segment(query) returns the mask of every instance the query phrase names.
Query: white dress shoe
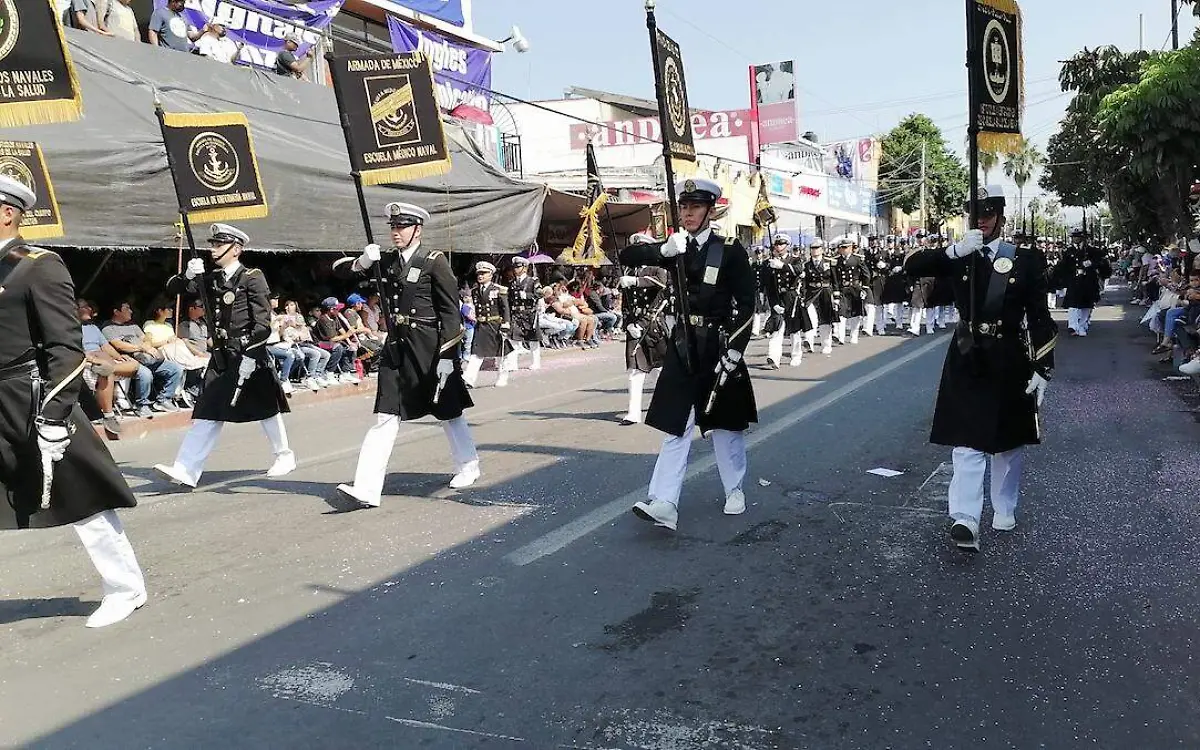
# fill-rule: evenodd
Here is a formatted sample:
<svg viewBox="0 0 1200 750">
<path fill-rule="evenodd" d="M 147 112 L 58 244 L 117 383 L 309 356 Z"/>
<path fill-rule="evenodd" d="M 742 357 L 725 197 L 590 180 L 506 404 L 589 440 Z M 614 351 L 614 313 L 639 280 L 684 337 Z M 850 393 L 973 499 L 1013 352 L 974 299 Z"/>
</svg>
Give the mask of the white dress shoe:
<svg viewBox="0 0 1200 750">
<path fill-rule="evenodd" d="M 296 463 L 294 451 L 287 450 L 277 454 L 274 462 L 267 472 L 267 477 L 280 477 L 288 474 L 296 469 Z"/>
<path fill-rule="evenodd" d="M 198 484 L 198 480 L 194 479 L 187 475 L 183 469 L 173 465 L 169 466 L 161 464 L 154 465 L 154 470 L 176 484 L 186 486 L 190 488 L 196 488 Z"/>
<path fill-rule="evenodd" d="M 619 417 L 619 425 L 626 426 L 635 425 L 640 423 L 640 417 L 629 414 L 624 414 Z"/>
<path fill-rule="evenodd" d="M 951 538 L 959 549 L 976 552 L 980 551 L 978 522 L 971 518 L 956 519 L 952 525 L 950 531 Z"/>
<path fill-rule="evenodd" d="M 821 348 L 821 353 L 827 356 L 831 356 L 832 352 L 832 344 L 827 344 Z"/>
<path fill-rule="evenodd" d="M 638 517 L 651 522 L 660 527 L 675 531 L 677 527 L 678 510 L 675 505 L 661 500 L 654 500 L 647 502 L 643 501 L 634 504 L 632 511 Z"/>
<path fill-rule="evenodd" d="M 472 486 L 480 478 L 481 474 L 480 466 L 478 461 L 472 461 L 462 467 L 452 479 L 449 485 L 451 489 L 462 489 Z"/>
<path fill-rule="evenodd" d="M 791 367 L 800 367 L 802 363 L 801 358 L 791 358 L 789 363 Z"/>
<path fill-rule="evenodd" d="M 740 488 L 728 493 L 723 511 L 725 515 L 739 515 L 745 512 L 746 508 L 745 496 L 743 492 Z"/>
<path fill-rule="evenodd" d="M 357 493 L 353 485 L 340 484 L 335 488 L 339 495 L 365 508 L 379 508 L 381 503 L 379 499 L 369 500 L 362 497 Z"/>
<path fill-rule="evenodd" d="M 1006 516 L 997 513 L 993 515 L 992 528 L 999 531 L 1011 531 L 1015 529 L 1017 524 L 1015 516 Z"/>
<path fill-rule="evenodd" d="M 108 595 L 103 598 L 99 607 L 90 615 L 85 624 L 87 628 L 99 628 L 109 626 L 125 619 L 147 602 L 147 594 L 143 592 L 137 595 L 121 594 Z"/>
<path fill-rule="evenodd" d="M 290 395 L 294 392 L 294 388 L 291 382 L 285 379 L 281 384 L 281 389 L 285 395 Z"/>
</svg>

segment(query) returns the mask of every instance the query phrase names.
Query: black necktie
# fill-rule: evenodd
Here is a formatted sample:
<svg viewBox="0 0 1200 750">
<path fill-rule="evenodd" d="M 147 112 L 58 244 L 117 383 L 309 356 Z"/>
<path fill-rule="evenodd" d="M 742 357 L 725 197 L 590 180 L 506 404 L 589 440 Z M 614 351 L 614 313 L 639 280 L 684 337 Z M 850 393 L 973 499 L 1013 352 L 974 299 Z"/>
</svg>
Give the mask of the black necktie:
<svg viewBox="0 0 1200 750">
<path fill-rule="evenodd" d="M 699 252 L 699 245 L 694 237 L 688 239 L 687 246 L 687 252 L 693 254 Z"/>
</svg>

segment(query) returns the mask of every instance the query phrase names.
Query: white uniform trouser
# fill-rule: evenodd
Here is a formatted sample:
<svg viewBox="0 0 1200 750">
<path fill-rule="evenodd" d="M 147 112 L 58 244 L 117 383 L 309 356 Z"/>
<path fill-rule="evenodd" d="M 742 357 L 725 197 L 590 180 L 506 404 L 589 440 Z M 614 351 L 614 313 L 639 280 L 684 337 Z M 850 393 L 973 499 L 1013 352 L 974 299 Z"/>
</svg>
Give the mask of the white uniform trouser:
<svg viewBox="0 0 1200 750">
<path fill-rule="evenodd" d="M 861 319 L 861 328 L 862 332 L 869 335 L 874 333 L 876 326 L 878 305 L 868 303 L 865 307 L 865 314 Z"/>
<path fill-rule="evenodd" d="M 173 467 L 182 473 L 194 483 L 198 483 L 209 455 L 215 447 L 225 423 L 207 420 L 194 420 L 180 447 Z M 270 443 L 273 456 L 277 457 L 290 450 L 282 415 L 277 414 L 270 418 L 259 422 Z"/>
<path fill-rule="evenodd" d="M 380 502 L 388 465 L 398 433 L 401 421 L 397 415 L 377 414 L 377 423 L 368 430 L 361 447 L 354 480 L 354 495 L 360 500 L 376 505 Z M 448 441 L 456 473 L 460 472 L 471 463 L 478 461 L 478 454 L 465 417 L 440 422 Z"/>
<path fill-rule="evenodd" d="M 752 336 L 757 336 L 761 335 L 763 328 L 768 317 L 768 313 L 757 313 L 753 315 L 752 322 Z"/>
<path fill-rule="evenodd" d="M 839 324 L 841 327 L 841 340 L 845 343 L 845 337 L 848 330 L 851 344 L 857 344 L 862 321 L 864 319 L 860 316 L 852 316 L 854 317 L 844 318 Z"/>
<path fill-rule="evenodd" d="M 911 309 L 909 332 L 915 335 L 920 335 L 920 328 L 923 320 L 927 333 L 934 334 L 938 313 L 938 308 L 923 308 L 915 307 Z"/>
<path fill-rule="evenodd" d="M 116 595 L 136 598 L 145 594 L 144 578 L 133 549 L 125 534 L 121 520 L 114 510 L 108 510 L 93 515 L 72 525 L 102 580 L 104 596 Z"/>
<path fill-rule="evenodd" d="M 1070 329 L 1080 333 L 1086 334 L 1088 331 L 1093 311 L 1091 308 L 1068 308 L 1068 324 Z"/>
<path fill-rule="evenodd" d="M 695 423 L 695 413 L 694 408 L 689 414 L 686 428 L 682 437 L 669 435 L 664 439 L 649 486 L 648 497 L 650 501 L 663 500 L 677 507 L 693 438 Z M 718 470 L 727 495 L 742 486 L 747 466 L 744 432 L 739 431 L 713 430 L 711 434 Z"/>
<path fill-rule="evenodd" d="M 782 327 L 772 334 L 768 341 L 768 351 L 767 356 L 770 361 L 778 365 L 782 363 L 784 344 L 786 335 Z M 802 360 L 802 350 L 805 334 L 798 332 L 791 334 L 790 365 L 799 366 Z"/>
<path fill-rule="evenodd" d="M 629 401 L 628 410 L 626 415 L 629 420 L 637 422 L 641 422 L 644 385 L 648 373 L 639 370 L 635 368 L 628 371 L 629 393 Z"/>
<path fill-rule="evenodd" d="M 1052 310 L 1057 307 L 1057 296 L 1056 292 L 1047 292 L 1047 300 L 1048 308 Z"/>
<path fill-rule="evenodd" d="M 847 318 L 839 318 L 833 325 L 833 336 L 837 339 L 839 343 L 844 344 L 846 338 L 847 322 Z"/>
<path fill-rule="evenodd" d="M 984 501 L 984 482 L 989 456 L 991 460 L 991 503 L 995 514 L 1003 516 L 1014 516 L 1018 505 L 1024 449 L 1020 447 L 1003 453 L 987 454 L 967 447 L 955 447 L 953 451 L 953 475 L 949 489 L 949 516 L 955 520 L 970 518 L 978 522 L 981 518 Z"/>
<path fill-rule="evenodd" d="M 463 376 L 465 382 L 473 387 L 476 383 L 485 359 L 471 354 L 467 359 Z M 490 358 L 497 361 L 498 374 L 496 385 L 501 386 L 507 384 L 510 369 L 515 369 L 515 359 L 512 354 L 503 357 Z"/>
</svg>

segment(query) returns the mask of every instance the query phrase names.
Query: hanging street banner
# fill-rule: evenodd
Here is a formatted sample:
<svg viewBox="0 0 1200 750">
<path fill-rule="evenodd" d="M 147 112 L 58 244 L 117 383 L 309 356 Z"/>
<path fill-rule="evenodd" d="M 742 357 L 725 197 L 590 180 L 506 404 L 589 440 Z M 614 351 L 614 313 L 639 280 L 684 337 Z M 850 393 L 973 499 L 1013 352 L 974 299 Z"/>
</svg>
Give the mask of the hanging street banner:
<svg viewBox="0 0 1200 750">
<path fill-rule="evenodd" d="M 80 88 L 53 0 L 0 0 L 0 127 L 17 127 L 79 120 L 82 112 L 82 102 Z"/>
<path fill-rule="evenodd" d="M 696 155 L 691 124 L 692 120 L 688 101 L 683 63 L 679 45 L 661 31 L 656 31 L 656 51 L 662 76 L 662 91 L 666 101 L 667 122 L 661 124 L 664 142 L 668 145 L 672 159 L 687 162 L 696 162 Z"/>
<path fill-rule="evenodd" d="M 423 15 L 429 16 L 453 25 L 461 27 L 465 25 L 465 19 L 462 6 L 462 0 L 394 0 L 397 4 Z"/>
<path fill-rule="evenodd" d="M 968 29 L 972 35 L 973 59 L 969 59 L 970 79 L 975 108 L 969 115 L 978 129 L 980 147 L 991 150 L 1006 151 L 1019 146 L 1024 99 L 1024 70 L 1021 11 L 1015 0 L 973 0 L 969 6 L 971 13 Z"/>
<path fill-rule="evenodd" d="M 492 120 L 490 115 L 492 74 L 492 52 L 455 42 L 440 34 L 413 26 L 389 14 L 388 23 L 393 49 L 399 53 L 419 52 L 428 59 L 433 71 L 439 105 L 443 111 L 449 113 L 464 105 L 483 113 L 474 120 L 491 126 Z"/>
<path fill-rule="evenodd" d="M 418 53 L 331 58 L 331 69 L 335 91 L 350 147 L 349 154 L 352 168 L 366 185 L 395 183 L 446 173 L 452 166 L 436 96 L 433 76 L 428 60 Z"/>
<path fill-rule="evenodd" d="M 284 48 L 284 38 L 291 33 L 299 34 L 302 40 L 296 55 L 299 59 L 321 39 L 322 35 L 342 8 L 345 0 L 308 0 L 302 3 L 291 0 L 187 0 L 182 14 L 188 26 L 202 30 L 207 23 L 218 22 L 226 26 L 227 36 L 243 46 L 237 62 L 253 66 L 273 69 L 278 55 Z M 165 7 L 168 0 L 154 0 L 155 8 Z"/>
<path fill-rule="evenodd" d="M 196 114 L 192 113 L 163 113 L 162 118 L 164 140 L 173 168 L 173 176 L 181 212 L 186 213 L 191 221 L 231 221 L 267 217 L 268 209 L 247 120 L 243 113 Z"/>
<path fill-rule="evenodd" d="M 799 135 L 799 126 L 796 96 L 795 62 L 791 60 L 772 64 L 751 66 L 751 106 L 758 124 L 758 143 L 759 147 L 775 144 L 797 142 Z"/>
<path fill-rule="evenodd" d="M 46 239 L 63 236 L 64 230 L 60 212 L 42 151 L 37 143 L 18 141 L 0 141 L 0 174 L 17 181 L 32 191 L 37 197 L 35 205 L 24 213 L 20 226 L 21 237 L 31 240 Z"/>
</svg>

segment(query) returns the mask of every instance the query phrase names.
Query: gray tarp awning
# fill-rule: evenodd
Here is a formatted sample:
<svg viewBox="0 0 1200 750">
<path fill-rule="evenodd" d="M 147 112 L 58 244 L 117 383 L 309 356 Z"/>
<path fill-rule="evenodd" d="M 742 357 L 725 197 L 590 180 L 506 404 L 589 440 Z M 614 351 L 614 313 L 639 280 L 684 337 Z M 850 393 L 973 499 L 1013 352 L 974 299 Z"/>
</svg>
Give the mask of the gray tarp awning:
<svg viewBox="0 0 1200 750">
<path fill-rule="evenodd" d="M 252 248 L 280 250 L 347 250 L 361 247 L 365 241 L 333 92 L 327 87 L 140 44 L 69 30 L 67 36 L 84 95 L 84 118 L 81 122 L 5 130 L 0 138 L 38 141 L 43 147 L 65 221 L 67 236 L 44 244 L 83 247 L 173 247 L 177 208 L 153 105 L 152 88 L 157 90 L 166 110 L 172 112 L 242 111 L 249 119 L 270 208 L 270 218 L 241 223 L 252 237 Z M 513 180 L 489 165 L 461 129 L 447 123 L 454 169 L 446 175 L 396 186 L 366 188 L 377 239 L 386 244 L 382 206 L 393 199 L 421 204 L 434 214 L 423 236 L 426 247 L 459 252 L 502 253 L 525 249 L 537 238 L 547 187 Z M 195 227 L 197 243 L 207 238 L 207 227 Z"/>
</svg>

